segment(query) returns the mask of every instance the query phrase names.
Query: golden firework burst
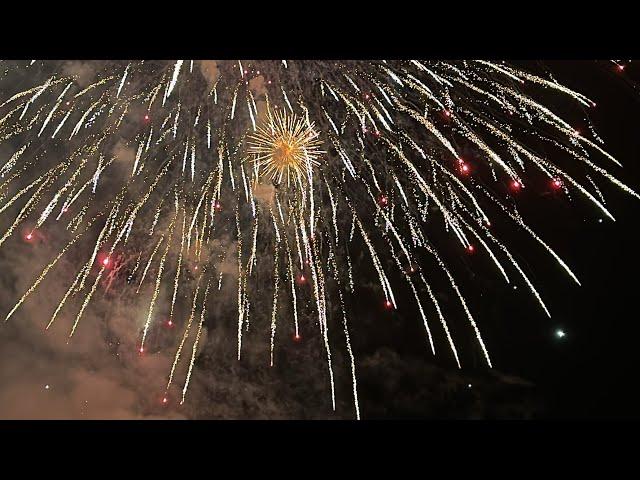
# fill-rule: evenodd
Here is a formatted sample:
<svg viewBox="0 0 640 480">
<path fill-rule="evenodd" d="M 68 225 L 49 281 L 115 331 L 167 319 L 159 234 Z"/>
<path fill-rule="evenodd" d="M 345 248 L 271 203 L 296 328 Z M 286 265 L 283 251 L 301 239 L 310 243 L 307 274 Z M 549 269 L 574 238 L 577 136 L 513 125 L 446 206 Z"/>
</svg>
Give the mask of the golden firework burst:
<svg viewBox="0 0 640 480">
<path fill-rule="evenodd" d="M 257 128 L 256 132 L 250 135 L 248 141 L 248 153 L 254 156 L 260 175 L 280 183 L 286 178 L 287 187 L 292 184 L 302 186 L 308 181 L 313 167 L 319 165 L 318 158 L 325 152 L 320 149 L 322 142 L 318 139 L 319 135 L 314 128 L 314 124 L 292 114 L 276 112 L 269 113 L 264 123 Z"/>
</svg>

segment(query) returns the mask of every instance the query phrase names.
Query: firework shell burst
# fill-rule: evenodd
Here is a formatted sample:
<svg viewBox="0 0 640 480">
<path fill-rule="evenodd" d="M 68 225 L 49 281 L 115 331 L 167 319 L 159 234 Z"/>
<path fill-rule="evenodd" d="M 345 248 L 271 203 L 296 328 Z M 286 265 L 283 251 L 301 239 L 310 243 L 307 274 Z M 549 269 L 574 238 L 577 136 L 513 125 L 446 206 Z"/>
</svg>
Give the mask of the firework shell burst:
<svg viewBox="0 0 640 480">
<path fill-rule="evenodd" d="M 178 381 L 185 400 L 213 290 L 230 281 L 237 292 L 237 358 L 242 358 L 243 337 L 261 313 L 252 307 L 260 297 L 269 296 L 271 365 L 276 335 L 300 337 L 301 328 L 317 328 L 325 351 L 333 409 L 336 405 L 330 336 L 344 342 L 352 380 L 354 413 L 359 418 L 355 351 L 351 347 L 347 298 L 356 288 L 350 245 L 358 241 L 374 267 L 382 305 L 396 309 L 396 290 L 407 289 L 415 300 L 433 354 L 435 335 L 444 337 L 458 367 L 461 363 L 455 340 L 431 282 L 438 276 L 448 284 L 490 367 L 489 349 L 444 250 L 432 231 L 437 228 L 448 245 L 487 256 L 507 283 L 520 276 L 546 316 L 550 313 L 537 289 L 508 247 L 489 227 L 496 216 L 532 237 L 574 281 L 579 282 L 569 266 L 525 222 L 509 196 L 543 177 L 551 188 L 584 199 L 612 220 L 596 182 L 610 182 L 630 195 L 639 196 L 608 171 L 621 166 L 596 135 L 578 132 L 541 98 L 567 97 L 579 109 L 596 105 L 581 93 L 501 61 L 260 61 L 90 62 L 90 79 L 68 68 L 68 62 L 6 62 L 0 87 L 0 140 L 11 152 L 0 160 L 0 214 L 7 228 L 0 233 L 0 248 L 11 248 L 12 242 L 31 241 L 57 224 L 66 229 L 55 254 L 4 316 L 6 321 L 19 316 L 20 307 L 39 292 L 38 288 L 72 249 L 83 258 L 45 326 L 55 329 L 61 316 L 72 318 L 69 334 L 72 338 L 97 291 L 111 287 L 126 264 L 126 281 L 137 294 L 148 295 L 148 307 L 140 328 L 139 351 L 144 353 L 149 331 L 158 321 L 159 303 L 169 304 L 169 322 L 179 327 L 172 368 L 167 374 L 167 391 Z M 270 264 L 272 289 L 261 288 L 255 274 L 258 263 Z M 187 297 L 190 310 L 184 323 L 175 318 L 176 300 Z M 218 262 L 221 255 L 234 259 L 232 271 Z M 176 378 L 181 361 L 187 366 L 185 378 Z M 233 239 L 221 247 L 215 241 L 225 235 Z M 417 268 L 425 256 L 432 260 L 428 267 Z M 313 315 L 315 325 L 299 324 Z"/>
<path fill-rule="evenodd" d="M 285 179 L 287 187 L 294 185 L 302 189 L 313 174 L 313 168 L 319 166 L 318 156 L 324 153 L 320 148 L 322 144 L 312 123 L 308 125 L 302 118 L 298 118 L 285 112 L 281 113 L 277 111 L 273 114 L 268 110 L 268 122 L 264 125 L 259 125 L 256 132 L 249 137 L 248 153 L 253 156 L 261 176 L 266 176 L 278 185 Z"/>
</svg>

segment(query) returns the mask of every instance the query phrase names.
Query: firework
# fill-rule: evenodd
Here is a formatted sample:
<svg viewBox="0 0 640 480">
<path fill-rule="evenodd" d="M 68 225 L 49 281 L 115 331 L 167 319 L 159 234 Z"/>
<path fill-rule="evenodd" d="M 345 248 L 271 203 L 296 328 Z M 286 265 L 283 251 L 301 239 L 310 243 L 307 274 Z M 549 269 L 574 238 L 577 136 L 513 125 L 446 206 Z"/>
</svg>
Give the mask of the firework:
<svg viewBox="0 0 640 480">
<path fill-rule="evenodd" d="M 248 153 L 253 156 L 261 176 L 265 176 L 279 184 L 286 178 L 287 188 L 293 184 L 303 189 L 305 181 L 312 176 L 313 168 L 319 165 L 317 158 L 324 152 L 320 150 L 321 143 L 318 139 L 318 134 L 314 130 L 313 123 L 307 126 L 303 119 L 284 113 L 275 112 L 272 116 L 269 111 L 269 120 L 265 125 L 259 126 L 256 133 L 250 136 Z"/>
<path fill-rule="evenodd" d="M 0 159 L 0 213 L 7 227 L 0 240 L 5 249 L 13 241 L 32 241 L 58 224 L 68 232 L 58 251 L 4 317 L 9 321 L 71 249 L 84 258 L 45 327 L 51 328 L 62 313 L 73 318 L 70 337 L 82 326 L 81 319 L 97 291 L 118 281 L 127 267 L 126 283 L 136 283 L 134 295 L 148 295 L 148 308 L 140 329 L 139 352 L 144 354 L 150 328 L 167 320 L 157 316 L 159 301 L 169 304 L 168 325 L 181 328 L 163 402 L 167 403 L 184 348 L 192 347 L 180 398 L 185 401 L 209 304 L 225 281 L 235 286 L 237 303 L 237 357 L 241 359 L 244 336 L 259 314 L 254 306 L 261 302 L 270 304 L 270 365 L 274 363 L 275 339 L 284 331 L 299 341 L 302 319 L 315 318 L 326 356 L 333 409 L 336 403 L 330 338 L 343 337 L 350 364 L 355 412 L 359 419 L 356 354 L 352 349 L 347 301 L 356 286 L 351 244 L 359 242 L 376 272 L 382 306 L 397 309 L 398 278 L 413 295 L 433 353 L 435 335 L 444 334 L 457 365 L 461 366 L 458 349 L 430 282 L 439 275 L 450 285 L 490 367 L 489 349 L 448 260 L 429 229 L 438 228 L 448 244 L 458 244 L 462 253 L 487 256 L 507 283 L 519 274 L 547 316 L 551 312 L 507 245 L 491 232 L 491 217 L 500 217 L 538 242 L 573 280 L 580 283 L 567 264 L 524 222 L 512 197 L 544 177 L 551 190 L 583 197 L 612 220 L 593 175 L 639 197 L 608 171 L 620 163 L 606 151 L 594 131 L 587 137 L 538 97 L 567 96 L 578 108 L 594 108 L 592 100 L 556 82 L 497 61 L 406 61 L 308 62 L 266 61 L 92 62 L 95 78 L 87 81 L 71 74 L 62 62 L 7 63 L 0 87 L 0 142 L 9 146 L 10 156 Z M 190 303 L 190 312 L 185 322 L 176 319 L 176 303 L 183 297 Z M 256 274 L 259 263 L 270 270 L 271 288 L 264 288 Z M 541 146 L 554 155 L 537 154 Z M 419 265 L 422 258 L 431 258 L 430 265 Z"/>
</svg>

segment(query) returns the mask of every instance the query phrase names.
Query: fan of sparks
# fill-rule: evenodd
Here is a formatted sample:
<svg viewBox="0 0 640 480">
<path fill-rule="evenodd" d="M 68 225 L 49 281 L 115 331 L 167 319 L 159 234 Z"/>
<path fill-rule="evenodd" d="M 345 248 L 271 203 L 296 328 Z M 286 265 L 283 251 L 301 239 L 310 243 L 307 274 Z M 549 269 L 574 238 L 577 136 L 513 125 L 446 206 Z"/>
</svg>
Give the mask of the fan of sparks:
<svg viewBox="0 0 640 480">
<path fill-rule="evenodd" d="M 498 216 L 532 237 L 576 283 L 572 270 L 517 212 L 517 193 L 542 177 L 553 190 L 583 198 L 613 221 L 596 181 L 609 182 L 635 197 L 639 196 L 608 171 L 621 165 L 604 148 L 596 132 L 580 133 L 541 99 L 569 98 L 578 109 L 594 108 L 593 101 L 553 80 L 496 61 L 408 61 L 299 62 L 267 61 L 87 62 L 94 78 L 84 82 L 59 61 L 4 62 L 0 87 L 0 181 L 0 248 L 10 248 L 18 242 L 34 242 L 44 232 L 56 252 L 13 306 L 6 306 L 5 321 L 19 316 L 20 309 L 45 281 L 59 282 L 67 278 L 57 266 L 62 258 L 81 259 L 45 326 L 54 329 L 62 317 L 70 319 L 69 338 L 81 327 L 92 299 L 120 282 L 130 294 L 148 297 L 147 313 L 140 321 L 139 352 L 144 353 L 152 327 L 168 319 L 159 312 L 166 306 L 169 324 L 177 326 L 173 365 L 167 374 L 166 403 L 177 381 L 184 403 L 210 305 L 217 300 L 211 292 L 229 281 L 237 292 L 237 359 L 242 360 L 243 337 L 261 326 L 262 302 L 271 307 L 266 322 L 272 362 L 277 335 L 301 337 L 301 330 L 317 328 L 326 357 L 332 404 L 336 409 L 332 344 L 344 341 L 352 383 L 355 415 L 359 418 L 355 352 L 351 348 L 348 304 L 357 286 L 352 252 L 361 244 L 376 274 L 382 305 L 397 309 L 395 291 L 406 287 L 415 300 L 430 350 L 435 354 L 434 335 L 441 335 L 458 367 L 462 365 L 448 321 L 450 316 L 464 316 L 490 367 L 489 349 L 440 242 L 459 245 L 460 251 L 486 255 L 507 283 L 519 276 L 546 315 L 551 315 L 536 287 L 506 244 L 492 232 L 490 218 Z M 431 280 L 438 277 L 446 281 L 458 304 L 458 312 L 440 304 Z M 255 274 L 259 267 L 271 272 L 272 288 L 264 288 Z M 220 259 L 233 258 L 232 272 Z M 176 305 L 186 297 L 186 312 Z"/>
</svg>

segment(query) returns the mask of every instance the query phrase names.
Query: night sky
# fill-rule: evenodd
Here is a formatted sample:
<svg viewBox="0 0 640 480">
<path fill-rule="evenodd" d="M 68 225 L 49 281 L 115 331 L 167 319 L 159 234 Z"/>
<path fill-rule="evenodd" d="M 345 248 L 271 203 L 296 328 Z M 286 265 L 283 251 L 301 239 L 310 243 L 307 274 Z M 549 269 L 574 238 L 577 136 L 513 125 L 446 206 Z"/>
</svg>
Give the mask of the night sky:
<svg viewBox="0 0 640 480">
<path fill-rule="evenodd" d="M 461 311 L 450 314 L 451 328 L 457 333 L 463 368 L 458 370 L 439 331 L 435 336 L 437 356 L 431 354 L 423 327 L 410 292 L 399 287 L 399 309 L 394 311 L 385 310 L 369 259 L 356 255 L 354 259 L 361 271 L 356 294 L 347 300 L 358 379 L 361 415 L 366 419 L 480 419 L 636 418 L 640 394 L 636 379 L 636 344 L 640 330 L 634 310 L 637 295 L 638 243 L 635 233 L 640 201 L 601 181 L 597 182 L 616 221 L 612 223 L 577 195 L 570 200 L 542 181 L 521 192 L 517 205 L 526 221 L 570 265 L 583 285 L 579 288 L 533 240 L 503 230 L 503 237 L 537 286 L 553 316 L 547 319 L 521 281 L 507 286 L 479 255 L 457 254 L 457 276 L 491 353 L 494 368 L 489 370 Z M 192 390 L 185 405 L 162 405 L 161 394 L 168 359 L 161 352 L 169 334 L 163 330 L 152 331 L 154 355 L 142 361 L 118 349 L 118 340 L 128 335 L 127 317 L 134 306 L 118 297 L 104 298 L 92 314 L 93 325 L 80 333 L 75 347 L 69 347 L 63 334 L 44 334 L 36 325 L 41 309 L 49 312 L 55 298 L 29 303 L 22 317 L 0 326 L 0 418 L 36 418 L 353 419 L 354 415 L 350 379 L 343 344 L 335 340 L 337 410 L 332 412 L 325 360 L 310 327 L 299 342 L 286 335 L 277 338 L 275 368 L 267 366 L 268 336 L 248 342 L 246 359 L 235 361 L 233 304 L 215 307 L 209 312 L 208 331 L 196 363 Z M 630 62 L 622 73 L 610 61 L 553 61 L 513 62 L 534 73 L 552 72 L 557 81 L 588 96 L 598 104 L 585 113 L 567 107 L 567 118 L 575 128 L 587 129 L 586 114 L 609 152 L 625 166 L 612 172 L 634 190 L 640 189 L 640 121 L 640 65 Z M 13 253 L 0 249 L 0 308 L 5 312 L 32 277 L 28 264 L 41 253 L 20 244 Z M 453 294 L 437 283 L 433 285 L 443 305 L 455 304 Z M 55 297 L 65 287 L 53 285 L 49 293 Z M 563 113 L 562 101 L 553 103 Z"/>
</svg>

